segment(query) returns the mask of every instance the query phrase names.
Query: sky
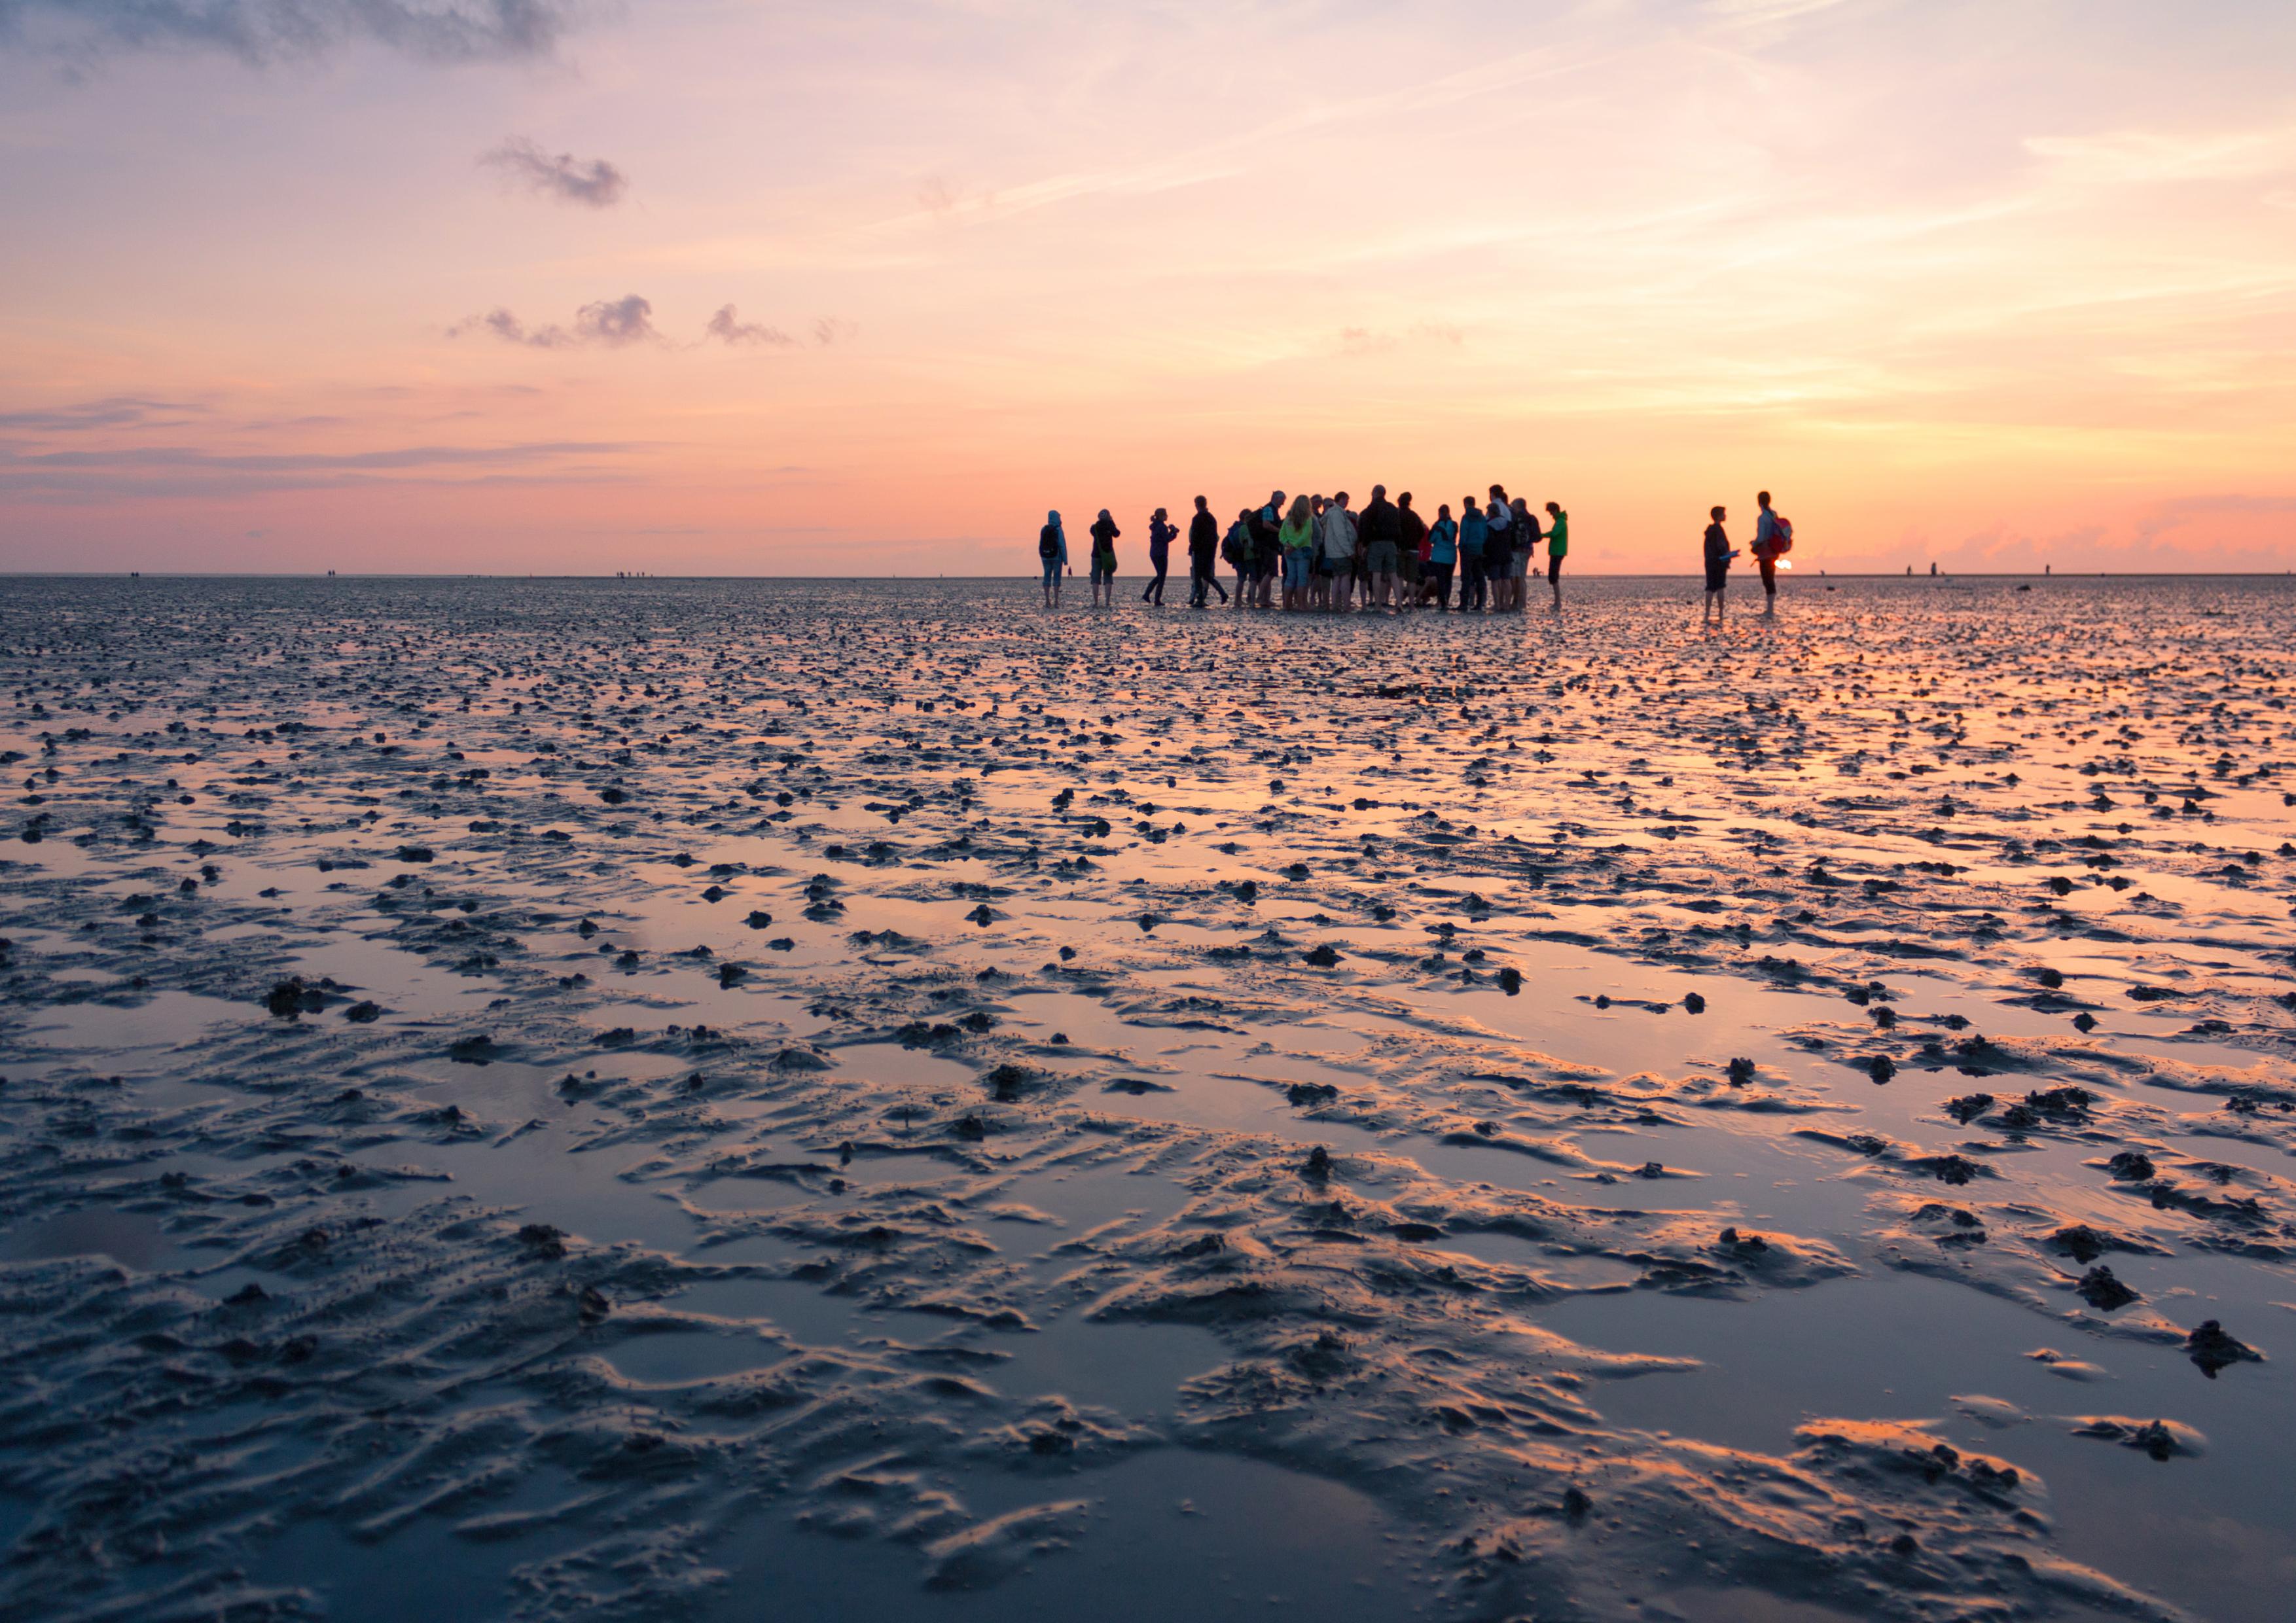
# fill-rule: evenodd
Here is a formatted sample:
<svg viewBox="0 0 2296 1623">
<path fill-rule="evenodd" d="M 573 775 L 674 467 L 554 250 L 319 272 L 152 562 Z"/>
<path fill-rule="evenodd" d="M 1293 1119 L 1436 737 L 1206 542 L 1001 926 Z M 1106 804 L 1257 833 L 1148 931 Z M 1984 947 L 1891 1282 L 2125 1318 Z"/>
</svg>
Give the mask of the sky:
<svg viewBox="0 0 2296 1623">
<path fill-rule="evenodd" d="M 1149 512 L 1205 494 L 1224 520 L 1270 491 L 1413 490 L 1423 511 L 1493 483 L 1570 511 L 1574 566 L 1587 572 L 1693 572 L 1710 505 L 1749 528 L 1759 488 L 1794 520 L 1802 570 L 2291 570 L 2296 563 L 2296 13 L 2286 0 L 0 0 L 0 570 L 837 575 L 1030 573 L 1044 511 L 1114 512 L 1137 570 Z"/>
</svg>

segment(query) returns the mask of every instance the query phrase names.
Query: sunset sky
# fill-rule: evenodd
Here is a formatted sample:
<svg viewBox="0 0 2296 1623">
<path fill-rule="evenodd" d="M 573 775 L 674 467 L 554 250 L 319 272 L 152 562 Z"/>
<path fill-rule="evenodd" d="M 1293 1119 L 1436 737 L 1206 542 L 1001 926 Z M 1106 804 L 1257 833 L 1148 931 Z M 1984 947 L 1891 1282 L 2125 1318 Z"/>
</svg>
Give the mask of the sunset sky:
<svg viewBox="0 0 2296 1623">
<path fill-rule="evenodd" d="M 831 574 L 1028 573 L 1044 509 L 1115 511 L 1136 570 L 1148 511 L 1208 493 L 1221 515 L 1284 490 L 1412 488 L 1425 509 L 1493 482 L 1570 509 L 1582 571 L 1691 571 L 1709 504 L 1749 520 L 1763 486 L 1797 521 L 1802 570 L 2296 568 L 2296 12 L 2287 0 L 1418 0 L 1418 4 L 817 0 L 0 0 L 0 569 Z"/>
</svg>

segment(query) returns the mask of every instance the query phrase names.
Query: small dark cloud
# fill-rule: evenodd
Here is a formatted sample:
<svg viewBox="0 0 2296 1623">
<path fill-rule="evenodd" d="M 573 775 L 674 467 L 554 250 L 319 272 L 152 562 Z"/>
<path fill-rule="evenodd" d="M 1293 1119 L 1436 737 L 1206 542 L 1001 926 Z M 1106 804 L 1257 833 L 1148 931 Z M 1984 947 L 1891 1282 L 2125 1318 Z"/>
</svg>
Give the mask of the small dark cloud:
<svg viewBox="0 0 2296 1623">
<path fill-rule="evenodd" d="M 616 166 L 603 158 L 582 160 L 569 153 L 549 154 L 530 140 L 513 136 L 480 157 L 479 164 L 501 171 L 506 181 L 557 201 L 597 209 L 610 208 L 619 201 L 627 188 L 627 177 Z"/>
<path fill-rule="evenodd" d="M 217 52 L 254 65 L 317 57 L 350 41 L 373 42 L 422 61 L 446 62 L 543 57 L 552 53 L 574 20 L 583 0 L 0 0 L 0 45 L 15 41 L 74 61 L 127 51 Z"/>
<path fill-rule="evenodd" d="M 554 324 L 528 329 L 509 309 L 498 307 L 482 316 L 470 317 L 448 329 L 449 338 L 471 332 L 488 331 L 508 342 L 540 348 L 557 348 L 596 345 L 618 348 L 639 343 L 666 342 L 652 324 L 652 303 L 633 293 L 619 299 L 597 301 L 580 307 L 571 330 Z"/>
<path fill-rule="evenodd" d="M 832 317 L 819 317 L 811 324 L 811 330 L 816 343 L 824 347 L 828 347 L 841 341 L 848 341 L 857 334 L 857 325 L 847 319 Z"/>
<path fill-rule="evenodd" d="M 705 328 L 705 340 L 716 339 L 732 347 L 758 344 L 776 347 L 789 347 L 797 340 L 780 329 L 761 324 L 739 322 L 735 306 L 728 304 L 717 310 Z"/>
<path fill-rule="evenodd" d="M 62 407 L 0 413 L 0 430 L 43 432 L 70 432 L 116 428 L 176 427 L 205 408 L 189 404 L 121 395 Z M 4 15 L 7 0 L 0 0 L 0 15 Z"/>
</svg>

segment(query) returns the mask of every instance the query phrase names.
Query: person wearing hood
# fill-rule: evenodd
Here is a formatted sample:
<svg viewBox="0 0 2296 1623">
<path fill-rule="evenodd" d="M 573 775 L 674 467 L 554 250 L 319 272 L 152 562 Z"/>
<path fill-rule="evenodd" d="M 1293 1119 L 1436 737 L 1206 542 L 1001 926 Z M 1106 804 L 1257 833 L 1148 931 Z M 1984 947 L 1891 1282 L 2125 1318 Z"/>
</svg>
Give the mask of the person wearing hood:
<svg viewBox="0 0 2296 1623">
<path fill-rule="evenodd" d="M 1060 512 L 1054 510 L 1048 512 L 1046 522 L 1040 530 L 1039 550 L 1045 607 L 1058 607 L 1062 576 L 1069 570 L 1068 552 Z"/>
</svg>

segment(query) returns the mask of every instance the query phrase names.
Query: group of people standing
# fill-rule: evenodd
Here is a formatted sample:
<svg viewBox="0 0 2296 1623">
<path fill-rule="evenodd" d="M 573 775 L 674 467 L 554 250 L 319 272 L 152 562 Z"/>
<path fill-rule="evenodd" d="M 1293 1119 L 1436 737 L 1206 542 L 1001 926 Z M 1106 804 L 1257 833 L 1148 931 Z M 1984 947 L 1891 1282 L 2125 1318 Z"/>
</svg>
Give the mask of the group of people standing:
<svg viewBox="0 0 2296 1623">
<path fill-rule="evenodd" d="M 1223 530 L 1203 496 L 1197 496 L 1186 533 L 1192 608 L 1206 609 L 1212 593 L 1237 609 L 1276 607 L 1291 612 L 1350 612 L 1360 588 L 1363 609 L 1398 613 L 1422 606 L 1450 611 L 1456 578 L 1461 611 L 1521 612 L 1526 584 L 1542 541 L 1554 611 L 1562 609 L 1561 573 L 1569 551 L 1569 514 L 1554 501 L 1545 503 L 1545 526 L 1525 499 L 1493 484 L 1487 502 L 1464 497 L 1457 518 L 1445 503 L 1431 522 L 1414 509 L 1408 491 L 1390 502 L 1384 486 L 1374 486 L 1369 503 L 1358 512 L 1344 490 L 1332 496 L 1273 493 L 1265 506 L 1242 511 Z M 1091 525 L 1090 578 L 1094 605 L 1114 604 L 1117 526 L 1103 508 Z M 1045 602 L 1054 607 L 1070 562 L 1062 521 L 1052 511 L 1038 539 Z M 1149 522 L 1151 578 L 1141 600 L 1161 606 L 1172 547 L 1182 534 L 1160 506 Z M 1236 575 L 1233 595 L 1217 577 L 1222 561 Z"/>
</svg>

